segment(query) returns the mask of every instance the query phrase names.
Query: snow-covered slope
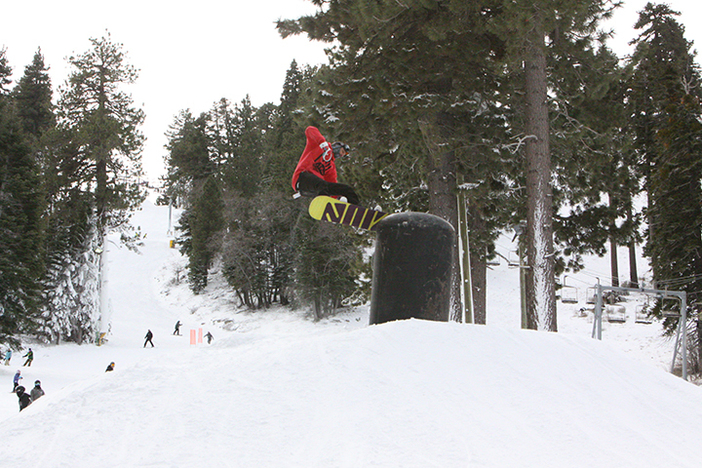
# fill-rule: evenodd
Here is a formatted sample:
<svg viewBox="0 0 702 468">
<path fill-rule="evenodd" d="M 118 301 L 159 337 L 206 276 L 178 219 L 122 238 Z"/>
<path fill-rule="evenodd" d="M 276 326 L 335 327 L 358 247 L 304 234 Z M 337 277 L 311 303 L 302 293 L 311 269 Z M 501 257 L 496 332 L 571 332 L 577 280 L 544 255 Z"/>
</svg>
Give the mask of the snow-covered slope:
<svg viewBox="0 0 702 468">
<path fill-rule="evenodd" d="M 27 388 L 39 377 L 47 394 L 19 414 L 16 395 L 9 393 L 12 376 L 22 362 L 15 357 L 11 367 L 0 366 L 0 376 L 7 384 L 7 393 L 0 400 L 0 466 L 47 467 L 221 467 L 569 467 L 699 467 L 696 445 L 702 435 L 702 389 L 666 372 L 658 355 L 672 358 L 672 345 L 657 339 L 658 325 L 608 324 L 603 342 L 590 339 L 588 319 L 575 316 L 575 305 L 562 309 L 558 334 L 520 330 L 516 271 L 498 268 L 491 274 L 489 325 L 477 326 L 411 320 L 367 327 L 367 307 L 316 324 L 306 319 L 303 311 L 237 312 L 231 294 L 214 283 L 203 296 L 191 296 L 184 284 L 173 280 L 184 263 L 175 249 L 168 249 L 167 210 L 147 204 L 136 220 L 149 235 L 141 256 L 113 246 L 109 253 L 109 293 L 112 304 L 112 335 L 107 346 L 35 346 L 36 358 L 31 368 L 22 368 Z M 190 345 L 189 331 L 201 328 L 214 334 L 214 343 Z M 146 329 L 154 331 L 156 348 L 142 348 Z M 172 336 L 175 320 L 183 322 L 183 336 Z M 114 373 L 103 372 L 109 361 L 117 362 Z"/>
</svg>

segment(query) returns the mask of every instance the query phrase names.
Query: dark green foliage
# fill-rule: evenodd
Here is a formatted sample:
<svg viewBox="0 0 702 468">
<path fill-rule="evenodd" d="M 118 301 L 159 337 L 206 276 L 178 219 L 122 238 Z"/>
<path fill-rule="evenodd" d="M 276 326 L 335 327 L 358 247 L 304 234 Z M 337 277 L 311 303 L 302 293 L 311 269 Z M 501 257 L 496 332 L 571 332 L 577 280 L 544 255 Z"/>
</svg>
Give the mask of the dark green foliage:
<svg viewBox="0 0 702 468">
<path fill-rule="evenodd" d="M 8 87 L 12 81 L 10 77 L 12 76 L 12 67 L 9 65 L 6 54 L 6 49 L 4 46 L 0 51 L 0 96 L 7 95 L 9 91 Z"/>
<path fill-rule="evenodd" d="M 121 88 L 134 82 L 137 76 L 136 69 L 127 63 L 121 44 L 113 43 L 109 35 L 103 38 L 90 40 L 92 48 L 83 54 L 70 57 L 69 62 L 73 68 L 66 84 L 60 88 L 60 97 L 56 110 L 56 127 L 52 129 L 53 121 L 46 113 L 45 94 L 36 89 L 49 83 L 42 78 L 43 64 L 38 53 L 16 93 L 23 101 L 21 109 L 31 104 L 36 108 L 23 110 L 27 127 L 37 129 L 41 134 L 38 147 L 42 157 L 47 205 L 45 220 L 48 234 L 47 251 L 47 274 L 45 280 L 45 305 L 41 335 L 48 340 L 94 341 L 99 315 L 99 253 L 108 231 L 119 231 L 126 246 L 133 249 L 138 245 L 139 235 L 128 223 L 130 212 L 144 200 L 145 194 L 140 184 L 142 136 L 138 128 L 145 118 L 142 110 L 133 107 L 133 99 Z"/>
<path fill-rule="evenodd" d="M 189 283 L 191 288 L 196 294 L 200 292 L 206 287 L 208 271 L 219 248 L 218 236 L 223 225 L 222 213 L 223 207 L 221 192 L 214 177 L 207 177 L 201 189 L 194 194 L 195 199 L 188 214 L 188 224 L 191 237 L 191 247 L 189 255 Z"/>
<path fill-rule="evenodd" d="M 293 204 L 281 195 L 271 194 L 271 197 L 251 199 L 239 198 L 232 200 L 226 212 L 229 217 L 228 223 L 229 229 L 224 239 L 223 254 L 223 271 L 229 283 L 237 292 L 242 303 L 251 309 L 266 308 L 276 302 L 288 305 L 293 289 L 292 279 L 294 253 L 296 249 L 292 237 L 293 225 L 290 221 L 295 219 L 296 211 Z"/>
<path fill-rule="evenodd" d="M 341 301 L 352 294 L 356 287 L 355 280 L 357 276 L 355 269 L 360 260 L 360 252 L 348 230 L 342 226 L 318 222 L 307 216 L 301 216 L 295 231 L 295 248 L 297 253 L 295 278 L 301 299 L 307 303 L 312 304 L 315 320 L 320 320 L 342 305 Z"/>
<path fill-rule="evenodd" d="M 55 118 L 53 110 L 51 81 L 48 74 L 48 69 L 45 65 L 40 49 L 35 54 L 32 63 L 26 67 L 24 74 L 13 91 L 17 114 L 23 131 L 35 139 L 39 139 L 43 134 L 55 126 Z"/>
<path fill-rule="evenodd" d="M 692 44 L 684 38 L 684 28 L 674 19 L 678 14 L 665 5 L 646 4 L 635 27 L 641 30 L 631 62 L 633 71 L 628 88 L 628 108 L 631 119 L 631 131 L 639 163 L 638 168 L 648 194 L 648 227 L 645 252 L 650 258 L 657 287 L 688 291 L 688 317 L 695 317 L 700 310 L 700 299 L 702 288 L 702 174 L 702 115 L 699 66 L 695 65 Z M 686 324 L 692 335 L 690 342 L 695 343 L 696 349 L 693 372 L 699 373 L 702 368 L 702 322 L 693 320 L 690 325 Z M 664 322 L 668 332 L 673 332 L 679 320 L 669 318 Z M 662 303 L 653 309 L 655 314 L 660 314 Z"/>
<path fill-rule="evenodd" d="M 277 23 L 282 36 L 304 32 L 312 39 L 339 42 L 330 55 L 330 66 L 319 71 L 306 99 L 309 103 L 305 107 L 317 111 L 309 117 L 327 124 L 322 132 L 352 144 L 352 160 L 345 164 L 340 178 L 355 186 L 365 204 L 379 202 L 386 211 L 405 210 L 429 211 L 456 224 L 456 179 L 458 173 L 472 189 L 466 192 L 475 235 L 470 247 L 475 259 L 482 266 L 500 228 L 507 220 L 495 210 L 496 203 L 504 204 L 508 180 L 504 176 L 499 140 L 505 136 L 505 114 L 495 99 L 501 80 L 501 66 L 496 59 L 504 54 L 503 42 L 486 27 L 495 14 L 493 2 L 410 1 L 406 2 L 356 0 L 351 2 L 334 2 L 316 15 Z M 476 290 L 485 291 L 481 284 Z"/>
<path fill-rule="evenodd" d="M 36 326 L 41 296 L 40 281 L 44 272 L 43 255 L 43 232 L 41 219 L 43 207 L 39 170 L 28 143 L 23 139 L 18 120 L 14 116 L 8 96 L 3 93 L 0 97 L 0 342 L 6 342 L 13 346 L 19 345 L 16 334 L 32 332 Z M 0 55 L 0 65 L 3 65 L 4 49 Z"/>
<path fill-rule="evenodd" d="M 138 75 L 137 70 L 127 62 L 122 44 L 114 43 L 108 33 L 106 37 L 89 39 L 93 48 L 82 54 L 68 58 L 73 69 L 66 86 L 62 89 L 58 106 L 60 126 L 69 133 L 74 145 L 84 153 L 85 174 L 88 182 L 94 184 L 93 194 L 99 227 L 98 235 L 102 235 L 107 228 L 124 227 L 128 218 L 128 212 L 138 206 L 144 200 L 145 195 L 139 185 L 141 174 L 141 154 L 144 138 L 139 128 L 145 118 L 143 110 L 134 107 L 132 97 L 121 89 L 125 85 L 134 83 Z"/>
<path fill-rule="evenodd" d="M 316 239 L 321 249 L 331 244 L 338 250 L 321 276 L 297 275 L 300 271 L 316 268 L 319 254 L 310 248 L 301 250 L 297 240 L 311 238 L 317 231 L 316 223 L 297 224 L 300 218 L 308 218 L 304 201 L 292 201 L 290 179 L 305 144 L 301 90 L 310 86 L 314 70 L 300 71 L 294 62 L 288 72 L 280 105 L 267 104 L 259 108 L 252 106 L 248 97 L 235 106 L 224 98 L 196 120 L 187 112 L 182 112 L 170 131 L 166 197 L 181 200 L 185 207 L 178 226 L 180 251 L 188 256 L 190 287 L 197 293 L 206 286 L 208 273 L 216 262 L 245 307 L 255 309 L 266 308 L 275 303 L 287 304 L 294 301 L 314 304 L 317 318 L 330 313 L 355 289 L 354 279 L 359 275 L 346 263 L 337 261 L 340 252 L 349 257 L 357 256 L 359 249 L 356 240 L 348 241 L 339 233 L 330 239 Z M 201 225 L 207 220 L 213 221 L 206 226 Z M 205 195 L 207 185 L 210 193 Z M 214 191 L 215 182 L 219 189 Z"/>
<path fill-rule="evenodd" d="M 700 105 L 700 72 L 694 61 L 692 46 L 683 36 L 683 29 L 674 18 L 677 14 L 664 5 L 649 4 L 640 14 L 636 27 L 642 31 L 636 42 L 636 49 L 632 59 L 633 72 L 629 85 L 629 107 L 634 144 L 640 162 L 639 166 L 648 194 L 648 214 L 649 226 L 646 253 L 650 256 L 655 278 L 659 284 L 671 284 L 683 278 L 694 278 L 702 274 L 702 239 L 699 234 L 702 221 L 702 191 L 699 184 L 702 179 L 702 127 L 699 122 L 702 112 Z M 700 291 L 699 280 L 694 280 L 682 287 L 691 291 Z"/>
</svg>

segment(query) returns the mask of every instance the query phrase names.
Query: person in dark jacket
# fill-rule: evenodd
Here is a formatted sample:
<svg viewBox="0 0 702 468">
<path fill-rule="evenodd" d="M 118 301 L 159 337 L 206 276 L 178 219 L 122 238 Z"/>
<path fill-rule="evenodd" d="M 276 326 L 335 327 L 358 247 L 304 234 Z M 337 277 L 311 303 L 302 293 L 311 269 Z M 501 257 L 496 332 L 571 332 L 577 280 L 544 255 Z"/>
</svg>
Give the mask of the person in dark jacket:
<svg viewBox="0 0 702 468">
<path fill-rule="evenodd" d="M 32 402 L 35 401 L 45 394 L 45 393 L 41 387 L 41 383 L 38 379 L 35 382 L 34 388 L 31 390 L 30 395 Z"/>
<path fill-rule="evenodd" d="M 30 395 L 25 392 L 25 388 L 22 386 L 18 386 L 15 391 L 18 397 L 19 403 L 19 411 L 21 411 L 31 404 L 32 400 Z"/>
<path fill-rule="evenodd" d="M 115 363 L 113 362 L 111 362 L 107 367 L 105 372 L 110 372 L 114 370 Z"/>
<path fill-rule="evenodd" d="M 148 330 L 146 335 L 145 338 L 144 348 L 145 348 L 147 343 L 150 343 L 153 348 L 154 346 L 154 345 L 152 341 L 153 335 L 151 331 L 152 330 Z"/>
<path fill-rule="evenodd" d="M 181 322 L 178 320 L 175 325 L 175 329 L 173 333 L 173 335 L 180 335 L 180 332 Z"/>
<path fill-rule="evenodd" d="M 347 145 L 341 142 L 328 143 L 316 127 L 310 126 L 305 130 L 306 140 L 306 145 L 297 165 L 292 178 L 292 188 L 303 197 L 314 197 L 321 195 L 344 197 L 349 203 L 358 205 L 360 201 L 355 191 L 351 186 L 338 183 L 337 179 L 336 158 L 343 157 L 349 153 L 350 149 Z"/>
</svg>

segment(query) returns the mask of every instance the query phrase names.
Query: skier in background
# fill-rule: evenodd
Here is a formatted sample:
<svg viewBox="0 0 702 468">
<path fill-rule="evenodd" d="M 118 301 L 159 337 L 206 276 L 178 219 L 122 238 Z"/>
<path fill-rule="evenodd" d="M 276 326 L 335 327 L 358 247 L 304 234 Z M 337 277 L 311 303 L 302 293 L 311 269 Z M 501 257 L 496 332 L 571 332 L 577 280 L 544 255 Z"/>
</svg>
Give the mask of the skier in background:
<svg viewBox="0 0 702 468">
<path fill-rule="evenodd" d="M 12 350 L 9 348 L 8 348 L 5 354 L 4 360 L 4 364 L 7 366 L 9 366 L 12 355 Z"/>
<path fill-rule="evenodd" d="M 41 383 L 38 379 L 35 382 L 34 388 L 31 390 L 30 395 L 32 402 L 35 401 L 45 394 L 45 393 L 41 387 Z"/>
<path fill-rule="evenodd" d="M 206 335 L 205 336 L 207 339 L 207 343 L 210 345 L 213 339 L 213 335 L 208 331 Z"/>
<path fill-rule="evenodd" d="M 106 372 L 110 372 L 114 370 L 115 363 L 113 362 L 111 362 L 107 367 L 105 371 Z"/>
<path fill-rule="evenodd" d="M 33 352 L 31 348 L 29 348 L 27 354 L 21 357 L 25 357 L 27 358 L 23 366 L 26 366 L 31 367 L 31 366 L 33 359 Z"/>
<path fill-rule="evenodd" d="M 306 145 L 292 177 L 292 186 L 295 191 L 306 197 L 314 197 L 321 195 L 344 197 L 351 204 L 359 204 L 359 197 L 351 186 L 338 183 L 335 158 L 347 156 L 351 148 L 341 142 L 328 143 L 316 127 L 310 126 L 305 130 L 306 140 Z"/>
<path fill-rule="evenodd" d="M 153 335 L 150 329 L 148 330 L 147 331 L 147 335 L 146 333 L 144 347 L 145 348 L 147 343 L 150 343 L 153 348 L 154 346 L 154 345 L 152 341 Z"/>
<path fill-rule="evenodd" d="M 180 336 L 180 330 L 181 322 L 178 320 L 175 325 L 175 329 L 173 333 L 173 335 L 177 335 Z"/>
<path fill-rule="evenodd" d="M 14 376 L 13 381 L 13 391 L 14 393 L 19 385 L 20 380 L 24 377 L 21 376 L 21 372 L 19 369 Z"/>
</svg>

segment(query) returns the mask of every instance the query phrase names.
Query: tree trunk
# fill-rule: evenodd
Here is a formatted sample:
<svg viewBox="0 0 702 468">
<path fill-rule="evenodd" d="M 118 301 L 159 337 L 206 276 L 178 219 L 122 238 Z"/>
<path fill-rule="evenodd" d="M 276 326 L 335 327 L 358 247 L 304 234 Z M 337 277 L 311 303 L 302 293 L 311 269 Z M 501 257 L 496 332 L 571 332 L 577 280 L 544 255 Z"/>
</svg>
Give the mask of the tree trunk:
<svg viewBox="0 0 702 468">
<path fill-rule="evenodd" d="M 427 181 L 429 192 L 429 205 L 430 213 L 445 219 L 456 229 L 458 225 L 457 203 L 455 194 L 456 186 L 455 167 L 456 163 L 454 151 L 446 144 L 449 140 L 447 134 L 449 130 L 448 116 L 438 114 L 418 122 L 429 154 L 429 160 L 427 166 L 429 172 Z M 449 316 L 451 321 L 462 321 L 461 284 L 460 268 L 458 263 L 460 259 L 457 240 L 454 240 L 454 260 L 452 270 L 451 305 Z"/>
<path fill-rule="evenodd" d="M 474 241 L 471 245 L 471 267 L 472 293 L 474 312 L 474 324 L 486 324 L 486 315 L 487 301 L 486 297 L 487 289 L 487 258 L 485 252 L 485 248 L 480 246 Z M 468 214 L 468 225 L 470 233 L 484 233 L 487 229 L 484 216 L 479 207 L 469 207 Z"/>
<path fill-rule="evenodd" d="M 630 282 L 632 288 L 639 288 L 637 267 L 636 248 L 636 242 L 632 240 L 629 244 L 629 260 Z"/>
<path fill-rule="evenodd" d="M 526 113 L 526 132 L 529 137 L 526 146 L 527 239 L 527 257 L 529 269 L 527 276 L 527 306 L 528 328 L 549 331 L 557 331 L 555 291 L 555 264 L 553 248 L 551 169 L 549 142 L 549 129 L 547 99 L 547 76 L 545 50 L 545 37 L 539 12 L 535 11 L 533 18 L 532 28 L 527 41 L 526 58 L 524 62 L 525 71 Z"/>
<path fill-rule="evenodd" d="M 610 254 L 611 276 L 611 285 L 614 287 L 619 287 L 620 283 L 619 282 L 618 259 L 617 252 L 617 243 L 612 236 L 610 238 Z"/>
<path fill-rule="evenodd" d="M 486 299 L 487 285 L 487 262 L 485 256 L 472 256 L 471 261 L 472 289 L 472 294 L 474 309 L 474 323 L 483 325 L 486 324 L 486 311 L 487 303 Z"/>
</svg>

